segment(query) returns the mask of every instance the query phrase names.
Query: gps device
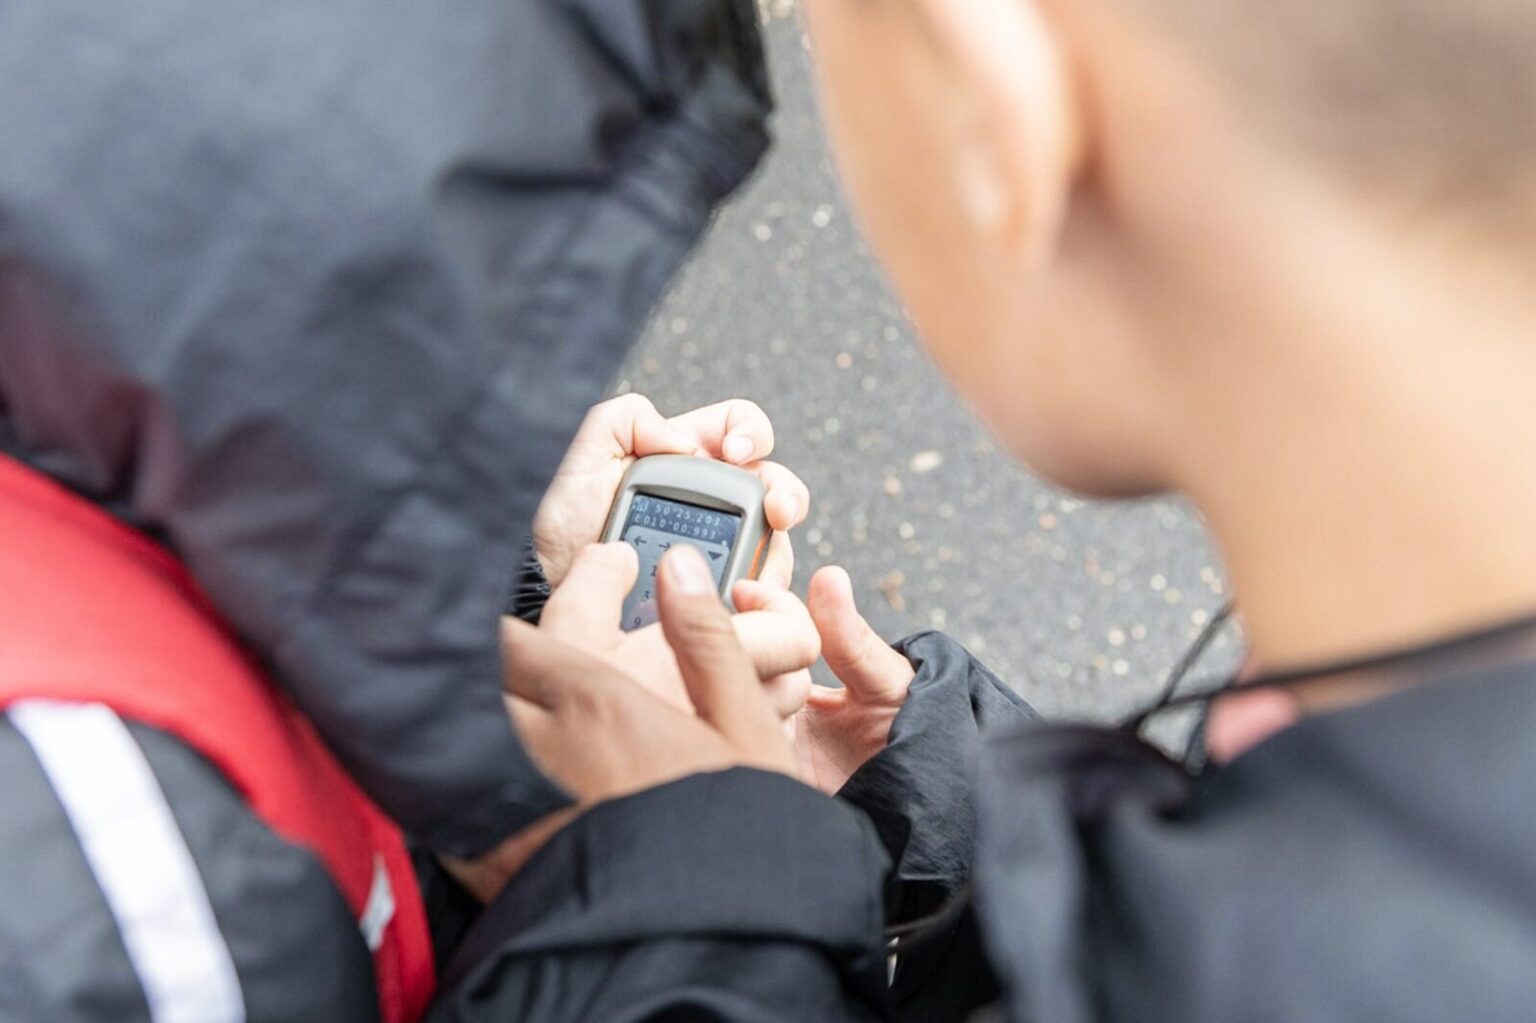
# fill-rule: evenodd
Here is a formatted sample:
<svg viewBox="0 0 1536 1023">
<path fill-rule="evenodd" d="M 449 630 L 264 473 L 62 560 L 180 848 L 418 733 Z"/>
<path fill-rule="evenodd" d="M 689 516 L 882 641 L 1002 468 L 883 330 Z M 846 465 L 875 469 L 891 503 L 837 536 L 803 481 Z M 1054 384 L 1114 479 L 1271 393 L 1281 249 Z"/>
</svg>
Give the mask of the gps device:
<svg viewBox="0 0 1536 1023">
<path fill-rule="evenodd" d="M 731 607 L 730 591 L 737 580 L 757 576 L 771 532 L 764 516 L 764 486 L 754 474 L 723 462 L 692 455 L 655 455 L 634 461 L 623 479 L 602 536 L 604 542 L 623 540 L 636 549 L 640 566 L 638 580 L 623 604 L 621 628 L 629 632 L 658 620 L 655 598 L 656 570 L 662 556 L 675 544 L 688 544 L 700 549 L 712 571 L 722 600 Z"/>
</svg>

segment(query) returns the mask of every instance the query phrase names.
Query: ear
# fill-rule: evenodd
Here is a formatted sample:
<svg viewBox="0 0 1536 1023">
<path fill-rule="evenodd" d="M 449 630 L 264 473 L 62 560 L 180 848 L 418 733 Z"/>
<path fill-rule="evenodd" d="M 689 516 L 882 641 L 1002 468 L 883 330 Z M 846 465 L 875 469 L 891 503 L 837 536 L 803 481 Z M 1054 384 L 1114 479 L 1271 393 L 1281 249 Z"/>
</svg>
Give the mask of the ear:
<svg viewBox="0 0 1536 1023">
<path fill-rule="evenodd" d="M 964 201 L 980 232 L 1034 265 L 1049 258 L 1056 245 L 1083 162 L 1084 114 L 1071 72 L 1071 61 L 1061 39 L 1037 0 L 919 0 L 933 33 L 973 103 L 973 120 L 961 177 Z"/>
</svg>

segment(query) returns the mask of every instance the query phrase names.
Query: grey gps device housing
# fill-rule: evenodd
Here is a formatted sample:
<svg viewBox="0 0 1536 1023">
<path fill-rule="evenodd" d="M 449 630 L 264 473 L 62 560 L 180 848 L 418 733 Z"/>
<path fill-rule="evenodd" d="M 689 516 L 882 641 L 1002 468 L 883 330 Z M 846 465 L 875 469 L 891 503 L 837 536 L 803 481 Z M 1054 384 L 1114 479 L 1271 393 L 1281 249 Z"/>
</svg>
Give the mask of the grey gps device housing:
<svg viewBox="0 0 1536 1023">
<path fill-rule="evenodd" d="M 626 541 L 634 547 L 640 559 L 640 576 L 624 602 L 622 626 L 626 632 L 654 622 L 657 617 L 654 599 L 655 571 L 661 557 L 677 542 L 698 547 L 714 574 L 722 600 L 731 608 L 730 591 L 737 580 L 757 576 L 771 534 L 763 508 L 765 488 L 755 475 L 723 462 L 699 456 L 655 455 L 634 461 L 624 477 L 602 535 L 603 542 Z"/>
</svg>

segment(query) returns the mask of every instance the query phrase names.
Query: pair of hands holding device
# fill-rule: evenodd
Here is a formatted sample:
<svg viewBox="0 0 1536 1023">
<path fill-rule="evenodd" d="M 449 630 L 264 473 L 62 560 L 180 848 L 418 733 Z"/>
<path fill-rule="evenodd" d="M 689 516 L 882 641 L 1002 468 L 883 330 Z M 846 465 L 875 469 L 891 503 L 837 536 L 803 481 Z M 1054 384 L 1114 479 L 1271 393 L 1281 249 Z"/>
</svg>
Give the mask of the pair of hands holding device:
<svg viewBox="0 0 1536 1023">
<path fill-rule="evenodd" d="M 766 460 L 775 442 L 768 417 L 753 403 L 735 399 L 666 419 L 643 396 L 627 395 L 596 406 L 583 422 L 534 520 L 534 547 L 553 589 L 537 628 L 509 617 L 502 623 L 506 701 L 522 739 L 540 766 L 578 799 L 576 807 L 537 824 L 475 863 L 449 863 L 470 890 L 488 899 L 550 835 L 589 805 L 700 772 L 747 765 L 788 774 L 831 794 L 862 764 L 882 748 L 914 674 L 909 663 L 876 635 L 856 610 L 849 578 L 840 568 L 821 569 L 811 581 L 807 606 L 788 590 L 794 564 L 788 531 L 805 519 L 810 504 L 806 486 L 784 467 Z M 764 482 L 767 524 L 775 531 L 757 580 L 739 580 L 731 593 L 735 616 L 723 607 L 710 570 L 697 550 L 681 544 L 662 559 L 657 574 L 658 623 L 627 633 L 620 630 L 620 608 L 635 579 L 638 559 L 627 543 L 596 544 L 625 472 L 634 459 L 656 454 L 694 454 L 739 465 Z M 845 688 L 812 686 L 808 668 L 821 654 Z"/>
</svg>

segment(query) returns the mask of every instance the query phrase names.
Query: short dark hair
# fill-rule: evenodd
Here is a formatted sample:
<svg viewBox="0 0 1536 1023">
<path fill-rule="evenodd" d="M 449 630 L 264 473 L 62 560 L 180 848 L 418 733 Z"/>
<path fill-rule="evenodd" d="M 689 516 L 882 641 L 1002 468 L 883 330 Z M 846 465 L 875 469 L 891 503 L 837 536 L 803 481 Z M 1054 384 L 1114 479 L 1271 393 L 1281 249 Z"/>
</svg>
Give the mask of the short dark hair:
<svg viewBox="0 0 1536 1023">
<path fill-rule="evenodd" d="M 1349 174 L 1348 184 L 1410 215 L 1447 220 L 1455 229 L 1504 237 L 1529 251 L 1536 245 L 1536 85 L 1536 0 L 1144 0 L 1151 16 L 1173 18 L 1172 27 L 1215 62 L 1260 117 L 1270 118 L 1285 134 L 1283 140 Z"/>
</svg>

